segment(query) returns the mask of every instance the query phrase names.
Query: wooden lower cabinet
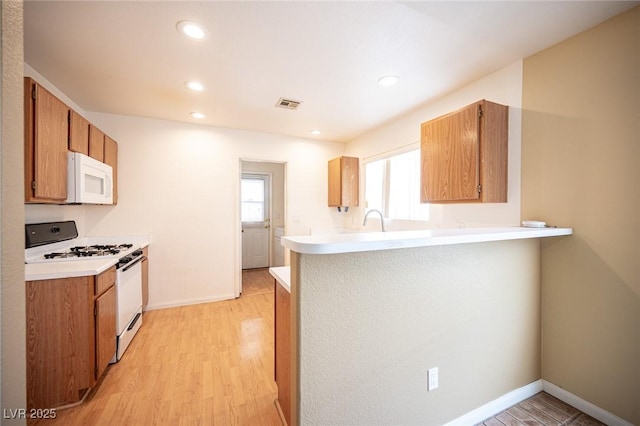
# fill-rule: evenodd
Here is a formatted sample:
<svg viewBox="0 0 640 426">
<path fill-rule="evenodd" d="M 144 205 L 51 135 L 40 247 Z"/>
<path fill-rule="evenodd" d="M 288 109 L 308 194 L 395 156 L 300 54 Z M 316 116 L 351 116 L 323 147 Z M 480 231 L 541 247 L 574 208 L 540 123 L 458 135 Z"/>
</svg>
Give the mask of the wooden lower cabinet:
<svg viewBox="0 0 640 426">
<path fill-rule="evenodd" d="M 275 334 L 274 338 L 275 342 L 275 379 L 278 389 L 278 403 L 283 416 L 287 424 L 291 425 L 291 398 L 290 394 L 291 388 L 290 361 L 291 346 L 290 335 L 290 293 L 275 280 Z"/>
<path fill-rule="evenodd" d="M 103 373 L 116 350 L 116 311 L 115 266 L 97 276 L 90 276 L 32 281 L 26 282 L 27 362 L 27 409 L 59 407 L 79 402 L 90 388 L 94 386 Z"/>
<path fill-rule="evenodd" d="M 101 377 L 115 353 L 116 349 L 116 338 L 117 334 L 116 317 L 116 287 L 112 286 L 95 300 L 96 317 L 96 341 L 95 345 L 96 349 L 96 380 Z"/>
</svg>

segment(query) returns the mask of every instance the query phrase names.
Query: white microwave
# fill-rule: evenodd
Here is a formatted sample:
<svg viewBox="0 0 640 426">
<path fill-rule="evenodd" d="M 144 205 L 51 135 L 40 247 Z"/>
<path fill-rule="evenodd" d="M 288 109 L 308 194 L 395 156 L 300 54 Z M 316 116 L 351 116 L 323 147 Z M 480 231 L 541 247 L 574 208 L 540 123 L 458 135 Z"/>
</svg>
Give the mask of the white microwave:
<svg viewBox="0 0 640 426">
<path fill-rule="evenodd" d="M 113 204 L 113 172 L 112 167 L 95 159 L 81 153 L 73 152 L 68 152 L 68 164 L 67 203 L 106 204 Z"/>
</svg>

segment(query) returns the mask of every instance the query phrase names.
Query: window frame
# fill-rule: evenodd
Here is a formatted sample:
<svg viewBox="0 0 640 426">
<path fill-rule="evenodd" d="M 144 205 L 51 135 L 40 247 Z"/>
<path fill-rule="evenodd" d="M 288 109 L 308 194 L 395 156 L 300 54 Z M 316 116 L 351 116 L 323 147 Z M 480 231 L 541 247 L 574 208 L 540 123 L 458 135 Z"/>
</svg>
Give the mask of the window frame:
<svg viewBox="0 0 640 426">
<path fill-rule="evenodd" d="M 269 174 L 265 174 L 252 172 L 243 172 L 241 177 L 240 200 L 240 209 L 241 223 L 249 225 L 261 224 L 268 220 L 270 214 L 268 210 L 270 207 L 269 199 L 268 198 L 271 190 L 270 183 L 271 176 Z M 243 198 L 242 189 L 242 180 L 260 180 L 264 183 L 263 192 L 263 199 L 261 202 L 257 202 L 249 200 L 245 201 Z M 242 216 L 243 206 L 246 203 L 262 203 L 263 216 L 262 220 L 256 221 L 245 221 Z"/>
<path fill-rule="evenodd" d="M 430 209 L 427 207 L 428 214 L 426 218 L 397 218 L 389 217 L 390 212 L 391 170 L 391 163 L 390 158 L 398 156 L 414 151 L 420 151 L 421 147 L 418 141 L 400 147 L 367 157 L 363 159 L 364 190 L 365 198 L 365 212 L 373 208 L 368 206 L 367 193 L 367 166 L 372 163 L 383 160 L 387 160 L 384 164 L 382 187 L 382 213 L 385 219 L 401 221 L 430 221 Z M 429 206 L 429 203 L 420 203 L 420 194 L 418 194 L 417 203 Z M 420 167 L 418 171 L 420 177 L 422 171 Z"/>
</svg>

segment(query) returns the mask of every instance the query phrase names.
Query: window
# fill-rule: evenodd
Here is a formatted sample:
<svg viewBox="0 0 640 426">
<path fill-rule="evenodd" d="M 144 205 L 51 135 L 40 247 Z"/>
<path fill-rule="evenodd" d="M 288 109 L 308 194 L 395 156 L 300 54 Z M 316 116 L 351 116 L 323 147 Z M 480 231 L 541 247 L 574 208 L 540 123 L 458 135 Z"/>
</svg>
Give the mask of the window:
<svg viewBox="0 0 640 426">
<path fill-rule="evenodd" d="M 429 220 L 429 205 L 420 203 L 420 149 L 412 149 L 412 150 L 369 162 L 365 164 L 365 196 L 367 209 L 379 209 L 386 218 L 412 220 Z"/>
<path fill-rule="evenodd" d="M 241 218 L 242 222 L 262 222 L 265 218 L 265 179 L 258 177 L 243 177 L 241 180 Z"/>
</svg>

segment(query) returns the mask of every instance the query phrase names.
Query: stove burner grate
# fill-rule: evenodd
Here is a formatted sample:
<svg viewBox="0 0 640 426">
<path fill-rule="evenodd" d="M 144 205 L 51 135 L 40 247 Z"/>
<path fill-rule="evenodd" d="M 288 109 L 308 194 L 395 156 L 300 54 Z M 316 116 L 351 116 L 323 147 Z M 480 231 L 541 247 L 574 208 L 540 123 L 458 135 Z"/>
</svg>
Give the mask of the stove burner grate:
<svg viewBox="0 0 640 426">
<path fill-rule="evenodd" d="M 70 247 L 67 251 L 61 252 L 53 252 L 45 254 L 43 258 L 48 259 L 82 257 L 106 256 L 119 254 L 121 250 L 126 250 L 131 248 L 134 244 L 111 244 L 107 245 L 99 244 L 95 245 L 85 246 L 78 246 Z"/>
</svg>

